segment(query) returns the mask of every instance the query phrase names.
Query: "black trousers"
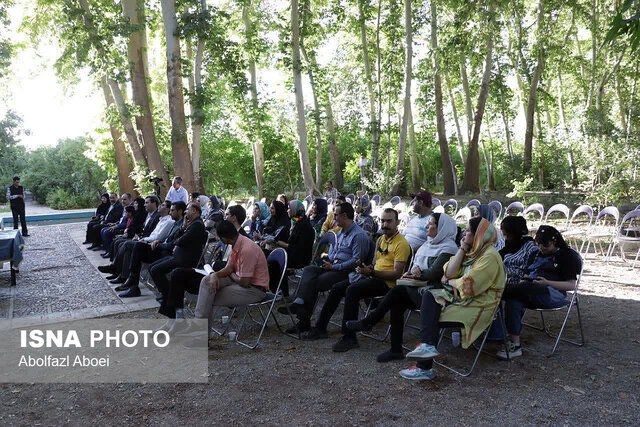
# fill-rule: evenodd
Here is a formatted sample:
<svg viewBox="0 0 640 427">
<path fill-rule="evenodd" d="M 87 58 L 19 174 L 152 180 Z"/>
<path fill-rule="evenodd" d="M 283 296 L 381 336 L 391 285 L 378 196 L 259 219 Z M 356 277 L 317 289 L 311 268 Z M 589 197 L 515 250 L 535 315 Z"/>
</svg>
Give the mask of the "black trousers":
<svg viewBox="0 0 640 427">
<path fill-rule="evenodd" d="M 13 228 L 18 230 L 18 217 L 20 218 L 20 222 L 22 230 L 22 234 L 28 234 L 25 215 L 25 207 L 23 203 L 22 206 L 11 207 L 13 218 Z"/>
<path fill-rule="evenodd" d="M 150 274 L 156 286 L 165 300 L 167 299 L 170 286 L 169 280 L 167 279 L 167 275 L 177 268 L 182 267 L 188 267 L 179 261 L 172 255 L 168 255 L 152 263 L 149 268 Z"/>
<path fill-rule="evenodd" d="M 98 245 L 102 244 L 102 240 L 101 233 L 102 229 L 103 229 L 109 226 L 108 225 L 103 223 L 99 223 L 93 226 L 92 226 L 90 230 L 87 234 L 88 239 L 87 240 L 93 244 Z"/>
<path fill-rule="evenodd" d="M 100 220 L 98 219 L 93 219 L 89 221 L 87 225 L 85 241 L 90 242 L 92 228 L 100 223 Z"/>
<path fill-rule="evenodd" d="M 332 316 L 336 310 L 342 298 L 345 297 L 342 325 L 342 332 L 345 336 L 349 336 L 355 338 L 355 334 L 346 328 L 345 323 L 350 320 L 357 320 L 360 300 L 364 298 L 381 296 L 387 294 L 389 288 L 383 280 L 375 278 L 366 278 L 352 284 L 347 280 L 342 281 L 334 285 L 331 289 L 316 324 L 317 329 L 325 330 Z"/>
<path fill-rule="evenodd" d="M 137 241 L 131 240 L 127 240 L 120 246 L 113 260 L 113 265 L 115 266 L 115 270 L 121 278 L 125 278 L 126 279 L 129 275 L 129 271 L 131 256 L 133 249 L 135 245 L 140 244 L 150 246 L 144 243 Z"/>
<path fill-rule="evenodd" d="M 315 305 L 319 292 L 323 292 L 329 290 L 337 283 L 348 279 L 348 272 L 344 271 L 325 270 L 321 267 L 313 266 L 308 266 L 304 268 L 296 296 L 303 298 L 306 311 L 310 316 Z M 310 319 L 299 319 L 308 321 Z"/>
<path fill-rule="evenodd" d="M 133 247 L 131 254 L 129 266 L 129 277 L 136 280 L 139 279 L 142 263 L 145 262 L 151 264 L 165 257 L 170 255 L 170 253 L 166 251 L 158 249 L 152 250 L 150 245 L 138 242 Z"/>
</svg>

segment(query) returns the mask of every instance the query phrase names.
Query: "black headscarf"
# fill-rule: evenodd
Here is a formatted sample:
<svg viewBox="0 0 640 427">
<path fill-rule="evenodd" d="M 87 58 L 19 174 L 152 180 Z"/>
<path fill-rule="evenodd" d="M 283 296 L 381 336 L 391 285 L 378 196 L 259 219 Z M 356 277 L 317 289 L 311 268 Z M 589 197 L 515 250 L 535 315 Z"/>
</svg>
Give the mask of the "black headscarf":
<svg viewBox="0 0 640 427">
<path fill-rule="evenodd" d="M 314 226 L 319 223 L 323 223 L 326 219 L 328 210 L 328 204 L 326 199 L 322 198 L 317 198 L 314 202 L 316 207 L 315 212 L 311 221 L 312 225 Z"/>
<path fill-rule="evenodd" d="M 284 226 L 288 231 L 290 224 L 290 220 L 287 213 L 288 207 L 282 203 L 276 200 L 271 202 L 275 210 L 275 215 L 272 215 L 264 230 L 264 234 L 274 235 L 277 229 Z"/>
<path fill-rule="evenodd" d="M 101 200 L 101 204 L 97 208 L 95 216 L 98 217 L 106 215 L 110 206 L 109 193 L 105 193 L 101 195 L 101 199 L 105 196 L 106 200 L 103 204 L 102 200 Z"/>
<path fill-rule="evenodd" d="M 536 233 L 535 238 L 536 243 L 546 244 L 550 241 L 554 241 L 554 245 L 558 248 L 564 249 L 569 247 L 568 246 L 563 237 L 561 233 L 555 228 L 551 226 L 545 225 L 541 225 L 538 229 Z"/>
<path fill-rule="evenodd" d="M 146 200 L 141 197 L 139 197 L 134 200 L 138 207 L 133 216 L 132 223 L 128 229 L 126 234 L 130 237 L 133 237 L 133 235 L 141 233 L 146 219 L 147 213 L 144 205 Z"/>
</svg>

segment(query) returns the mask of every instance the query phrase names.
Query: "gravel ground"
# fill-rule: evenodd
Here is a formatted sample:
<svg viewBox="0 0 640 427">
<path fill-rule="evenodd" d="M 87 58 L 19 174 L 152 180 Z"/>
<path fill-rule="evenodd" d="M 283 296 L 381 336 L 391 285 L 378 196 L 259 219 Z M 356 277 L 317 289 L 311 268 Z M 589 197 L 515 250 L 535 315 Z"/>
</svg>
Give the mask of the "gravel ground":
<svg viewBox="0 0 640 427">
<path fill-rule="evenodd" d="M 483 355 L 471 377 L 463 378 L 437 367 L 437 379 L 414 384 L 399 377 L 396 373 L 408 365 L 406 361 L 379 364 L 374 360 L 377 354 L 387 349 L 388 344 L 360 337 L 360 348 L 341 354 L 331 353 L 331 345 L 339 338 L 337 326 L 332 328 L 328 340 L 301 342 L 278 333 L 275 327 L 268 328 L 260 348 L 252 351 L 220 337 L 209 354 L 209 384 L 128 384 L 78 385 L 0 384 L 0 424 L 7 424 L 233 424 L 526 424 L 637 424 L 640 411 L 638 393 L 640 382 L 640 282 L 637 269 L 633 270 L 619 262 L 608 265 L 589 259 L 586 266 L 580 300 L 587 341 L 585 348 L 561 343 L 555 356 L 545 357 L 553 341 L 538 331 L 526 328 L 522 336 L 524 356 L 508 363 Z M 439 360 L 457 366 L 471 364 L 472 350 L 449 349 Z M 153 310 L 112 316 L 123 318 L 159 317 Z M 72 250 L 68 262 L 74 266 L 59 272 L 85 268 Z M 576 337 L 577 319 L 571 318 L 566 332 L 568 337 Z M 410 344 L 417 342 L 416 332 L 408 328 L 405 340 Z M 561 316 L 555 315 L 549 318 L 557 324 Z M 383 334 L 385 326 L 381 324 L 376 331 Z M 43 302 L 56 297 L 45 294 Z M 30 274 L 25 263 L 23 275 Z M 94 270 L 95 280 L 102 280 Z"/>
</svg>

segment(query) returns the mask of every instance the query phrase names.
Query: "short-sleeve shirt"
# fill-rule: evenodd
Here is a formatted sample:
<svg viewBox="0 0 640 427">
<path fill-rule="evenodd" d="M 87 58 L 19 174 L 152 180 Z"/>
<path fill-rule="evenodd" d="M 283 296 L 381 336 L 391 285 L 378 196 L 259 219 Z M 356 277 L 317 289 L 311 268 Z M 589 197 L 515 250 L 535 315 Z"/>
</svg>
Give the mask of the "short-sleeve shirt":
<svg viewBox="0 0 640 427">
<path fill-rule="evenodd" d="M 431 213 L 422 217 L 418 215 L 414 215 L 409 221 L 406 226 L 404 230 L 404 236 L 409 244 L 416 250 L 426 242 L 427 238 L 427 228 L 429 221 L 431 217 Z"/>
<path fill-rule="evenodd" d="M 250 284 L 268 289 L 269 287 L 269 275 L 267 262 L 264 254 L 258 245 L 248 238 L 240 234 L 232 248 L 228 262 L 233 265 L 234 272 L 241 278 L 249 278 Z"/>
<path fill-rule="evenodd" d="M 394 262 L 407 262 L 411 251 L 409 244 L 405 238 L 398 232 L 391 240 L 387 240 L 385 235 L 379 237 L 376 243 L 375 264 L 374 269 L 380 271 L 394 271 Z M 387 287 L 395 287 L 396 281 L 394 280 L 386 280 Z"/>
<path fill-rule="evenodd" d="M 175 188 L 171 187 L 166 196 L 165 200 L 169 200 L 173 203 L 178 201 L 182 201 L 186 203 L 187 205 L 189 201 L 188 198 L 188 193 L 186 189 L 182 186 L 180 186 L 180 187 L 177 191 Z"/>
</svg>

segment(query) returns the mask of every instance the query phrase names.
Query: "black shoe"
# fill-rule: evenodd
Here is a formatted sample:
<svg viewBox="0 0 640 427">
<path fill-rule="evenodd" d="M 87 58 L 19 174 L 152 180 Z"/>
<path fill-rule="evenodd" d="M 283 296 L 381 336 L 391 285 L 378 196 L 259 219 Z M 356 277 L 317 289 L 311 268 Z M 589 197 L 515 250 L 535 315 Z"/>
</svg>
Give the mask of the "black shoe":
<svg viewBox="0 0 640 427">
<path fill-rule="evenodd" d="M 322 330 L 316 327 L 312 327 L 309 331 L 305 333 L 302 337 L 303 340 L 311 341 L 316 340 L 329 338 L 326 330 Z"/>
<path fill-rule="evenodd" d="M 130 288 L 126 291 L 119 294 L 117 295 L 121 298 L 139 297 L 141 294 L 139 287 L 133 287 L 131 288 Z"/>
<path fill-rule="evenodd" d="M 382 353 L 377 356 L 377 362 L 382 363 L 386 363 L 395 360 L 402 360 L 406 358 L 402 352 L 397 353 L 390 350 L 387 351 Z"/>
<path fill-rule="evenodd" d="M 111 284 L 121 284 L 125 283 L 127 279 L 120 276 L 118 276 L 118 277 L 110 281 Z"/>
<path fill-rule="evenodd" d="M 99 266 L 97 267 L 100 272 L 105 273 L 113 273 L 115 270 L 115 266 L 112 264 L 108 264 L 110 265 L 105 265 Z"/>
<path fill-rule="evenodd" d="M 297 334 L 298 332 L 302 333 L 303 332 L 309 331 L 311 328 L 310 322 L 301 320 L 297 322 L 296 326 L 293 326 L 287 329 L 285 332 L 289 334 Z"/>
<path fill-rule="evenodd" d="M 22 236 L 25 237 L 29 237 L 31 236 L 27 233 L 23 233 Z"/>
<path fill-rule="evenodd" d="M 288 307 L 291 314 L 298 315 L 300 311 L 304 308 L 302 304 L 289 304 Z M 280 313 L 283 314 L 288 315 L 287 307 L 285 306 L 281 306 L 276 310 Z"/>
<path fill-rule="evenodd" d="M 115 279 L 119 277 L 120 276 L 116 273 L 114 273 L 106 277 L 106 280 L 110 281 Z"/>
<path fill-rule="evenodd" d="M 100 246 L 100 245 L 93 244 L 87 249 L 90 250 L 94 250 Z"/>
<path fill-rule="evenodd" d="M 110 258 L 110 254 L 108 253 L 105 253 L 101 254 L 102 257 L 106 259 L 106 258 Z"/>
<path fill-rule="evenodd" d="M 117 292 L 125 291 L 131 288 L 131 286 L 129 286 L 125 283 L 124 283 L 113 289 Z"/>
<path fill-rule="evenodd" d="M 356 320 L 346 321 L 345 325 L 347 329 L 353 332 L 365 331 L 366 332 L 371 331 L 372 327 L 372 325 L 370 325 L 363 320 L 365 319 L 360 319 L 362 320 Z"/>
<path fill-rule="evenodd" d="M 355 348 L 359 348 L 359 343 L 355 337 L 343 336 L 337 343 L 333 345 L 332 350 L 335 352 L 345 352 Z"/>
<path fill-rule="evenodd" d="M 90 248 L 91 250 L 96 251 L 102 251 L 103 249 L 101 245 L 97 246 L 93 247 L 95 248 Z"/>
<path fill-rule="evenodd" d="M 83 242 L 81 243 L 86 245 L 87 244 L 91 244 L 91 242 L 86 240 Z"/>
<path fill-rule="evenodd" d="M 156 301 L 161 304 L 163 304 L 164 300 L 164 298 L 161 294 L 161 296 L 156 297 Z"/>
</svg>

